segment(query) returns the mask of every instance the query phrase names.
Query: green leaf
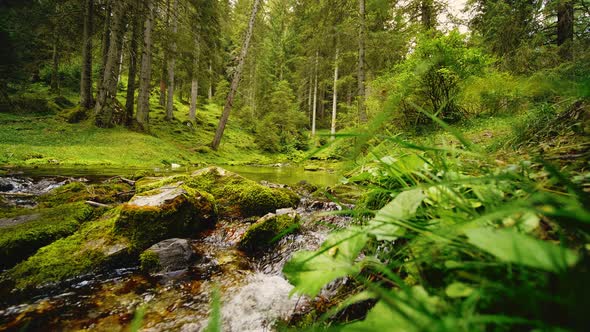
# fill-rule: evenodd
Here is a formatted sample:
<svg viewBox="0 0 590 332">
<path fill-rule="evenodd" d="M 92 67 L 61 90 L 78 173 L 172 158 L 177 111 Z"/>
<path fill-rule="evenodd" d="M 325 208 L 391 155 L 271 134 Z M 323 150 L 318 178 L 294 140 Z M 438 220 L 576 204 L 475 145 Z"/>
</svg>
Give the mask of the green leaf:
<svg viewBox="0 0 590 332">
<path fill-rule="evenodd" d="M 395 199 L 382 208 L 368 224 L 369 234 L 375 235 L 378 240 L 386 240 L 393 241 L 403 234 L 405 230 L 395 223 L 393 222 L 400 220 L 405 220 L 415 216 L 417 209 L 421 204 L 425 197 L 421 189 L 415 189 L 400 193 Z"/>
<path fill-rule="evenodd" d="M 465 230 L 465 232 L 468 238 L 468 242 L 482 250 L 491 254 L 502 261 L 519 264 L 552 272 L 560 272 L 576 264 L 579 257 L 575 252 L 547 242 L 539 240 L 530 236 L 506 229 L 500 230 L 495 230 L 483 228 Z"/>
<path fill-rule="evenodd" d="M 368 239 L 367 235 L 361 229 L 355 228 L 349 228 L 349 229 L 331 234 L 328 238 L 316 252 L 306 251 L 302 251 L 295 253 L 291 259 L 284 265 L 283 272 L 289 282 L 295 286 L 292 293 L 304 294 L 312 297 L 316 296 L 325 285 L 337 278 L 359 273 L 361 268 L 360 264 L 354 263 L 360 252 L 364 247 Z"/>
<path fill-rule="evenodd" d="M 456 298 L 467 297 L 471 295 L 474 291 L 474 289 L 468 285 L 465 284 L 460 282 L 455 282 L 449 285 L 448 285 L 446 289 L 445 290 L 446 295 L 451 298 Z"/>
<path fill-rule="evenodd" d="M 424 331 L 432 328 L 432 324 L 441 308 L 443 304 L 438 297 L 431 296 L 420 286 L 414 286 L 409 292 L 399 291 L 395 295 L 394 304 L 389 304 L 382 300 L 377 303 L 369 312 L 364 320 L 343 326 L 340 330 L 348 332 L 357 331 Z"/>
</svg>

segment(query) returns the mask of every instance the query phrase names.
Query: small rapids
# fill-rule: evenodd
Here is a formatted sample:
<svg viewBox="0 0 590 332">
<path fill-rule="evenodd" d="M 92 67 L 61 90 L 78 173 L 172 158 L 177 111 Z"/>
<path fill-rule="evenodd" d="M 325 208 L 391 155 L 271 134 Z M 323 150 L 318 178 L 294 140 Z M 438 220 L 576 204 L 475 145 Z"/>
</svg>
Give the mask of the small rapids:
<svg viewBox="0 0 590 332">
<path fill-rule="evenodd" d="M 272 248 L 255 256 L 249 256 L 237 249 L 237 244 L 250 224 L 246 222 L 220 220 L 215 227 L 196 236 L 190 243 L 198 257 L 187 269 L 156 276 L 149 276 L 140 272 L 137 267 L 129 267 L 99 274 L 91 274 L 38 290 L 34 296 L 0 299 L 0 331 L 24 330 L 31 331 L 57 330 L 62 331 L 88 330 L 99 331 L 126 331 L 139 307 L 146 309 L 140 331 L 201 331 L 207 326 L 211 309 L 210 305 L 213 289 L 220 289 L 222 307 L 223 331 L 271 331 L 278 321 L 289 321 L 290 317 L 305 310 L 311 301 L 296 295 L 289 297 L 292 287 L 282 275 L 281 271 L 285 263 L 297 250 L 315 250 L 325 239 L 331 230 L 344 227 L 351 221 L 350 217 L 324 213 L 340 209 L 336 204 L 329 202 L 319 202 L 304 198 L 297 209 L 302 219 L 301 230 L 282 239 Z"/>
</svg>

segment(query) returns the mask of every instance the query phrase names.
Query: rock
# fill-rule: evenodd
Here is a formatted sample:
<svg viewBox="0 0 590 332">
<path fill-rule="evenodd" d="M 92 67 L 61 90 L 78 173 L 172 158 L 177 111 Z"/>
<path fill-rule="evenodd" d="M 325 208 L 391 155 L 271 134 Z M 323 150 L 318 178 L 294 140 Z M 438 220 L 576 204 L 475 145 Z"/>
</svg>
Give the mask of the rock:
<svg viewBox="0 0 590 332">
<path fill-rule="evenodd" d="M 188 240 L 177 238 L 173 238 L 164 240 L 150 247 L 141 254 L 140 258 L 142 270 L 153 273 L 156 272 L 171 272 L 186 269 L 194 255 L 194 253 Z"/>
<path fill-rule="evenodd" d="M 122 206 L 120 214 L 115 224 L 115 232 L 130 239 L 135 250 L 142 250 L 157 242 L 167 238 L 182 236 L 189 236 L 210 225 L 216 220 L 216 209 L 213 197 L 209 194 L 200 192 L 180 184 L 166 186 L 136 195 L 127 203 Z"/>
<path fill-rule="evenodd" d="M 181 165 L 179 164 L 173 163 L 170 165 L 171 169 L 177 169 L 181 167 Z"/>
<path fill-rule="evenodd" d="M 277 209 L 275 213 L 278 216 L 288 214 L 293 214 L 297 212 L 292 208 L 284 208 L 282 209 Z"/>
<path fill-rule="evenodd" d="M 9 181 L 10 180 L 4 178 L 0 178 L 0 192 L 7 192 L 11 191 L 15 188 L 13 183 Z"/>
<path fill-rule="evenodd" d="M 275 243 L 281 238 L 299 229 L 300 216 L 293 210 L 287 212 L 285 208 L 280 215 L 270 213 L 261 218 L 249 227 L 240 241 L 239 248 L 248 252 L 254 252 L 271 247 Z"/>
<path fill-rule="evenodd" d="M 221 215 L 228 217 L 244 218 L 254 216 L 261 216 L 281 208 L 296 207 L 300 200 L 299 196 L 291 190 L 287 188 L 269 188 L 241 176 L 218 167 L 209 167 L 194 172 L 190 177 L 185 179 L 185 184 L 192 188 L 209 192 L 216 198 Z"/>
</svg>

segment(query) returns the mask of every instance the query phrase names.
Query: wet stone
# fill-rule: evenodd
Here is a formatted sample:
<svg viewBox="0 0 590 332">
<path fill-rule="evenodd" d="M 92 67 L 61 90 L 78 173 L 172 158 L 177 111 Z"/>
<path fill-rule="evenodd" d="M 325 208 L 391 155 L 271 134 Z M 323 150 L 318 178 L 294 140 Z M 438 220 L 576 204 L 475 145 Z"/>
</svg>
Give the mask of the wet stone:
<svg viewBox="0 0 590 332">
<path fill-rule="evenodd" d="M 195 255 L 188 240 L 176 238 L 164 240 L 148 248 L 145 252 L 150 252 L 158 256 L 158 268 L 150 272 L 171 272 L 186 269 Z"/>
</svg>

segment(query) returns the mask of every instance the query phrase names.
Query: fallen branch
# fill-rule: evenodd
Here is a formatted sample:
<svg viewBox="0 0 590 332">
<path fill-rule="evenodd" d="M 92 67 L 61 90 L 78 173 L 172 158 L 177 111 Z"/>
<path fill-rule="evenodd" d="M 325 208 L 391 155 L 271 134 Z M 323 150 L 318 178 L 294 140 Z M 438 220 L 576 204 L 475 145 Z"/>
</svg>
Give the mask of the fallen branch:
<svg viewBox="0 0 590 332">
<path fill-rule="evenodd" d="M 91 206 L 96 207 L 110 207 L 109 205 L 100 203 L 99 202 L 91 201 L 85 201 L 85 203 Z"/>
</svg>

